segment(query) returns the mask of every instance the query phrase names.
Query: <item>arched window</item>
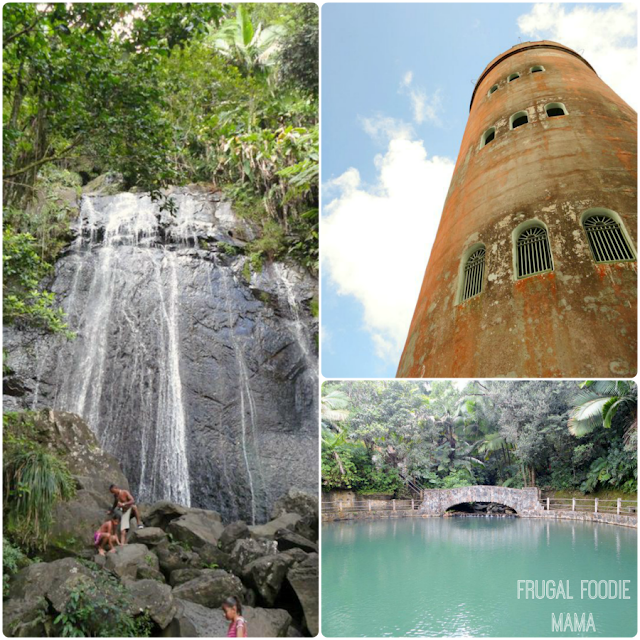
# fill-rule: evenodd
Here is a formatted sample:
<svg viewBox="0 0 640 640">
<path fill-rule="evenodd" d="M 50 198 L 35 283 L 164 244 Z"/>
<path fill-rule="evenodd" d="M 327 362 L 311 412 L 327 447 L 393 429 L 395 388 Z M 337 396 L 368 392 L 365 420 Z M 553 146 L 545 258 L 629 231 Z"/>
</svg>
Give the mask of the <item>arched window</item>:
<svg viewBox="0 0 640 640">
<path fill-rule="evenodd" d="M 467 259 L 464 269 L 464 275 L 461 296 L 461 303 L 481 293 L 483 286 L 485 255 L 485 247 L 482 246 L 471 253 Z"/>
<path fill-rule="evenodd" d="M 507 77 L 507 82 L 511 82 L 516 79 L 520 77 L 520 74 L 516 72 Z"/>
<path fill-rule="evenodd" d="M 582 222 L 594 259 L 598 263 L 629 261 L 635 260 L 634 254 L 626 237 L 621 225 L 610 215 L 604 212 L 594 212 L 585 216 Z"/>
<path fill-rule="evenodd" d="M 490 95 L 495 92 L 498 88 L 498 85 L 496 84 L 489 89 L 488 94 L 489 95 Z"/>
<path fill-rule="evenodd" d="M 567 111 L 565 106 L 561 103 L 550 103 L 545 106 L 545 111 L 548 117 L 555 117 L 567 115 Z"/>
<path fill-rule="evenodd" d="M 481 138 L 481 143 L 480 147 L 482 148 L 483 147 L 495 139 L 495 129 L 496 128 L 492 127 L 483 133 L 483 134 Z"/>
<path fill-rule="evenodd" d="M 529 123 L 527 111 L 521 111 L 514 114 L 510 117 L 510 129 L 514 129 L 525 124 Z"/>
<path fill-rule="evenodd" d="M 545 68 L 541 65 L 538 65 L 531 67 L 530 72 L 532 73 L 536 73 L 545 71 Z"/>
<path fill-rule="evenodd" d="M 519 279 L 553 270 L 553 265 L 547 232 L 545 228 L 538 225 L 534 225 L 523 230 L 518 237 L 516 258 L 517 264 L 517 276 Z"/>
</svg>

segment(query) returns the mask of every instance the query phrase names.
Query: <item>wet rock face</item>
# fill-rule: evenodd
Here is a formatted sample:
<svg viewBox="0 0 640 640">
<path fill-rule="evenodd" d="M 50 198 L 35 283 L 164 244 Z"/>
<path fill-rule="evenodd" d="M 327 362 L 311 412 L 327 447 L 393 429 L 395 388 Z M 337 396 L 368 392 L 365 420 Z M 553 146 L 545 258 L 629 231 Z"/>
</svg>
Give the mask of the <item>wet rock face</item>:
<svg viewBox="0 0 640 640">
<path fill-rule="evenodd" d="M 12 329 L 5 333 L 5 342 L 21 395 L 11 395 L 12 408 L 52 407 L 84 417 L 106 451 L 118 459 L 139 503 L 163 500 L 215 510 L 228 522 L 239 519 L 252 523 L 265 523 L 277 500 L 293 486 L 313 492 L 317 490 L 317 421 L 315 323 L 308 306 L 316 291 L 316 281 L 296 265 L 270 264 L 246 282 L 241 239 L 251 239 L 253 230 L 235 217 L 228 203 L 213 202 L 210 195 L 191 188 L 174 191 L 175 212 L 163 211 L 145 195 L 130 194 L 84 197 L 75 240 L 57 263 L 52 287 L 68 315 L 68 325 L 77 335 L 71 342 L 58 337 L 30 338 Z"/>
</svg>

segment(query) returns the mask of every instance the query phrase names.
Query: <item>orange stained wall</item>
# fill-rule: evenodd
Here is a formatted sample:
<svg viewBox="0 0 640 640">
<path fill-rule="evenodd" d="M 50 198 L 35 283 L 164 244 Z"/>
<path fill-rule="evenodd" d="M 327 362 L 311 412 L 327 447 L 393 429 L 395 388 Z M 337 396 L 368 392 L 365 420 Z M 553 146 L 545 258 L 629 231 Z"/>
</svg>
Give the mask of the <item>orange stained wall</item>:
<svg viewBox="0 0 640 640">
<path fill-rule="evenodd" d="M 595 263 L 581 221 L 581 213 L 595 207 L 617 212 L 632 242 L 634 255 L 637 245 L 637 114 L 602 80 L 582 57 L 559 44 L 545 41 L 518 45 L 491 62 L 477 83 L 456 166 L 398 370 L 399 377 L 634 377 L 637 359 L 637 262 Z M 538 220 L 547 228 L 554 266 L 554 271 L 517 280 L 514 265 L 514 229 L 528 220 Z M 459 304 L 463 258 L 480 243 L 486 246 L 483 293 Z M 510 131 L 509 116 L 519 111 L 527 111 L 529 123 Z M 545 104 L 562 102 L 569 114 L 551 118 L 546 115 Z M 494 126 L 496 138 L 481 149 L 481 135 Z M 520 78 L 507 83 L 507 76 L 518 71 Z M 535 65 L 543 65 L 544 72 L 530 73 Z M 489 89 L 497 83 L 499 89 L 488 96 Z"/>
</svg>

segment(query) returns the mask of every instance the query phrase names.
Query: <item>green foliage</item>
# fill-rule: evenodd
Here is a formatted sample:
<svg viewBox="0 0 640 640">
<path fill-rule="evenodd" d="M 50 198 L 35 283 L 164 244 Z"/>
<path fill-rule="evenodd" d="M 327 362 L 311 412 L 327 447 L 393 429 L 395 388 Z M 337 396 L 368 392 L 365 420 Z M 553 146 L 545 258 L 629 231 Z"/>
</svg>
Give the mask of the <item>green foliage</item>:
<svg viewBox="0 0 640 640">
<path fill-rule="evenodd" d="M 54 624 L 62 637 L 149 637 L 152 629 L 151 620 L 147 614 L 135 617 L 130 614 L 131 606 L 131 598 L 127 591 L 116 579 L 103 571 L 95 583 L 88 580 L 81 582 L 71 592 L 65 610 L 55 618 Z"/>
<path fill-rule="evenodd" d="M 3 598 L 8 595 L 10 577 L 26 566 L 31 562 L 19 547 L 11 543 L 7 538 L 3 536 Z"/>
<path fill-rule="evenodd" d="M 45 548 L 52 523 L 53 508 L 60 500 L 67 500 L 75 495 L 75 484 L 65 461 L 34 440 L 28 431 L 30 423 L 23 420 L 21 430 L 16 429 L 16 414 L 4 414 L 3 419 L 4 430 L 3 473 L 4 485 L 3 508 L 6 529 L 19 544 L 31 550 Z"/>
<path fill-rule="evenodd" d="M 34 237 L 27 233 L 14 233 L 9 227 L 3 231 L 3 320 L 5 324 L 13 324 L 25 327 L 65 334 L 71 336 L 64 321 L 64 314 L 60 308 L 56 307 L 54 294 L 40 288 L 40 282 L 52 267 L 38 255 Z"/>
<path fill-rule="evenodd" d="M 475 484 L 473 476 L 465 469 L 458 469 L 443 478 L 442 483 L 442 488 L 446 489 L 450 489 L 469 486 Z"/>
</svg>

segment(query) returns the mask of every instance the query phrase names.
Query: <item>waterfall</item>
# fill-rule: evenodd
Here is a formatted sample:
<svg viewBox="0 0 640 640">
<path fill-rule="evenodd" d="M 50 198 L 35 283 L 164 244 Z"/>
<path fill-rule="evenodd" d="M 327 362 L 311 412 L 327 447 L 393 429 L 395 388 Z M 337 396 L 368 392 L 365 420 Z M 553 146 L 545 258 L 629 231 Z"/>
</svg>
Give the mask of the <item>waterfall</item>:
<svg viewBox="0 0 640 640">
<path fill-rule="evenodd" d="M 263 489 L 263 494 L 265 489 L 259 450 L 257 444 L 256 411 L 255 404 L 249 381 L 245 357 L 234 330 L 234 326 L 229 285 L 229 276 L 225 269 L 222 278 L 228 325 L 238 372 L 238 388 L 240 399 L 241 444 L 251 498 L 251 515 L 252 523 L 256 524 L 256 518 L 258 497 L 254 482 L 249 453 L 249 449 L 253 450 L 252 455 Z M 247 429 L 247 409 L 248 407 L 252 446 L 248 446 Z M 262 508 L 266 515 L 266 495 L 263 499 Z"/>
<path fill-rule="evenodd" d="M 175 206 L 164 210 L 146 194 L 92 195 L 83 198 L 73 240 L 56 261 L 51 287 L 76 338 L 46 335 L 34 340 L 17 329 L 5 330 L 11 367 L 25 382 L 26 394 L 19 400 L 23 408 L 49 408 L 76 413 L 85 419 L 105 450 L 117 459 L 138 502 L 151 502 L 162 499 L 218 511 L 227 522 L 240 519 L 256 524 L 267 521 L 274 502 L 292 488 L 317 491 L 317 363 L 309 325 L 315 324 L 301 301 L 315 295 L 315 278 L 296 265 L 267 265 L 248 282 L 241 274 L 247 259 L 243 252 L 243 238 L 254 237 L 252 227 L 235 216 L 229 202 L 217 202 L 207 190 L 192 186 L 171 191 Z"/>
<path fill-rule="evenodd" d="M 290 322 L 292 337 L 295 339 L 303 354 L 307 369 L 311 373 L 315 373 L 317 364 L 312 354 L 311 341 L 307 332 L 306 327 L 301 318 L 299 304 L 295 297 L 294 288 L 294 284 L 289 275 L 286 266 L 276 262 L 274 269 L 276 276 L 280 281 L 281 285 L 280 289 L 284 291 L 284 297 L 291 313 L 292 319 Z"/>
<path fill-rule="evenodd" d="M 180 373 L 179 298 L 177 267 L 178 257 L 164 247 L 158 247 L 160 218 L 157 207 L 148 197 L 124 193 L 111 198 L 102 214 L 105 220 L 103 239 L 99 237 L 97 214 L 91 197 L 85 197 L 82 204 L 78 239 L 72 250 L 75 255 L 72 283 L 65 307 L 77 333 L 76 339 L 60 351 L 56 366 L 61 382 L 54 404 L 55 408 L 76 413 L 84 418 L 107 450 L 131 464 L 131 447 L 136 449 L 137 466 L 133 471 L 139 501 L 166 499 L 190 506 L 190 497 L 186 426 Z M 153 294 L 152 303 L 141 308 L 136 304 L 142 287 Z M 114 380 L 113 354 L 122 355 L 124 364 Z M 137 424 L 125 413 L 136 407 Z M 76 300 L 81 290 L 84 307 L 80 309 Z M 125 425 L 132 433 L 122 432 Z"/>
</svg>

